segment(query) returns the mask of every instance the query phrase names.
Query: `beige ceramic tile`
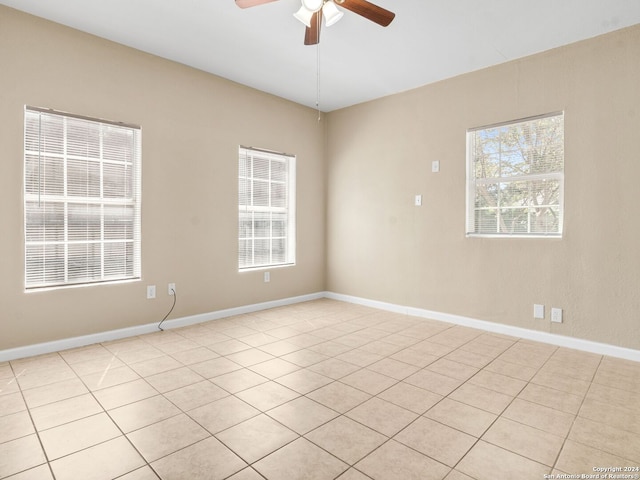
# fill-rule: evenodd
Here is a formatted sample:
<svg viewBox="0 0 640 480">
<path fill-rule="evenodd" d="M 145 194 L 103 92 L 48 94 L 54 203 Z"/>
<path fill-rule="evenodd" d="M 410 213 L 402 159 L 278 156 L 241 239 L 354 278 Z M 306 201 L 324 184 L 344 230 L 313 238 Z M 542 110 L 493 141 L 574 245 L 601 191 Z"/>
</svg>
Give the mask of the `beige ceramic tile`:
<svg viewBox="0 0 640 480">
<path fill-rule="evenodd" d="M 371 395 L 376 395 L 380 393 L 398 382 L 396 379 L 381 374 L 367 369 L 362 369 L 342 378 L 340 382 L 361 390 Z"/>
<path fill-rule="evenodd" d="M 382 355 L 358 349 L 354 349 L 343 353 L 335 357 L 339 359 L 353 364 L 361 367 L 365 367 L 374 363 L 384 358 Z"/>
<path fill-rule="evenodd" d="M 127 440 L 122 436 L 50 462 L 51 466 L 57 480 L 76 480 L 80 479 L 109 480 L 130 472 L 144 465 L 144 461 Z"/>
<path fill-rule="evenodd" d="M 568 437 L 570 439 L 604 451 L 608 453 L 626 458 L 640 464 L 640 435 L 632 433 L 610 425 L 586 419 L 582 417 L 578 417 L 572 427 Z"/>
<path fill-rule="evenodd" d="M 288 374 L 300 369 L 301 367 L 293 363 L 283 360 L 280 358 L 274 358 L 274 359 L 253 365 L 249 367 L 251 370 L 263 376 L 272 380 Z"/>
<path fill-rule="evenodd" d="M 554 389 L 533 383 L 529 383 L 518 396 L 518 398 L 566 412 L 572 414 L 577 414 L 584 398 L 581 396 L 559 391 Z"/>
<path fill-rule="evenodd" d="M 247 367 L 276 358 L 272 355 L 256 348 L 252 348 L 231 354 L 225 357 L 245 367 Z"/>
<path fill-rule="evenodd" d="M 24 411 L 27 409 L 21 393 L 17 392 L 13 393 L 4 395 L 0 395 L 0 417 Z"/>
<path fill-rule="evenodd" d="M 455 466 L 460 459 L 467 453 L 477 440 L 476 438 L 427 418 L 421 417 L 394 437 L 394 439 L 442 463 L 451 467 Z"/>
<path fill-rule="evenodd" d="M 563 437 L 567 435 L 575 417 L 574 415 L 523 400 L 519 399 L 515 399 L 513 403 L 503 412 L 503 417 L 531 426 L 555 435 Z"/>
<path fill-rule="evenodd" d="M 405 382 L 443 396 L 448 395 L 461 385 L 463 381 L 425 369 L 423 369 L 410 376 L 403 381 Z"/>
<path fill-rule="evenodd" d="M 298 366 L 303 368 L 320 362 L 330 357 L 318 352 L 307 349 L 303 349 L 280 357 L 281 359 Z"/>
<path fill-rule="evenodd" d="M 37 436 L 34 434 L 7 442 L 0 443 L 0 479 L 45 463 L 46 459 Z"/>
<path fill-rule="evenodd" d="M 111 420 L 106 413 L 102 413 L 89 417 L 85 418 L 44 431 L 40 433 L 40 440 L 50 461 L 61 457 L 115 438 L 120 436 L 121 432 Z"/>
<path fill-rule="evenodd" d="M 197 383 L 205 379 L 187 367 L 183 367 L 149 376 L 144 379 L 159 392 L 163 393 L 196 383 Z"/>
<path fill-rule="evenodd" d="M 245 461 L 248 463 L 253 463 L 258 460 L 299 437 L 296 433 L 269 417 L 262 414 L 243 422 L 217 434 L 216 437 Z"/>
<path fill-rule="evenodd" d="M 371 395 L 348 385 L 338 382 L 333 382 L 306 395 L 312 399 L 340 413 L 344 413 L 371 398 Z"/>
<path fill-rule="evenodd" d="M 234 371 L 211 379 L 212 382 L 230 393 L 236 393 L 268 381 L 268 379 L 248 369 L 244 368 L 243 369 Z"/>
<path fill-rule="evenodd" d="M 0 416 L 0 443 L 1 443 L 17 439 L 35 433 L 35 430 L 30 417 L 29 412 L 25 411 L 14 413 L 8 415 Z"/>
<path fill-rule="evenodd" d="M 37 429 L 40 431 L 103 412 L 103 409 L 90 393 L 34 408 L 30 410 L 33 421 Z"/>
<path fill-rule="evenodd" d="M 251 467 L 248 467 L 244 469 L 228 478 L 228 480 L 264 480 L 264 478 Z"/>
<path fill-rule="evenodd" d="M 537 373 L 538 369 L 533 367 L 509 362 L 502 359 L 498 358 L 486 366 L 484 370 L 500 374 L 517 379 L 525 381 L 529 381 Z"/>
<path fill-rule="evenodd" d="M 375 480 L 441 480 L 446 476 L 450 469 L 446 466 L 406 446 L 392 440 L 386 443 L 356 464 L 356 468 Z"/>
<path fill-rule="evenodd" d="M 225 397 L 230 394 L 207 380 L 201 382 L 174 390 L 166 393 L 164 396 L 180 409 L 185 412 L 212 402 Z"/>
<path fill-rule="evenodd" d="M 479 370 L 478 368 L 461 363 L 449 360 L 445 358 L 441 358 L 426 367 L 427 370 L 434 372 L 460 380 L 465 381 L 477 373 Z"/>
<path fill-rule="evenodd" d="M 209 433 L 185 414 L 181 414 L 175 416 L 135 431 L 127 435 L 130 440 L 136 448 L 148 462 L 152 462 L 158 459 L 206 438 L 210 436 Z"/>
<path fill-rule="evenodd" d="M 248 345 L 236 339 L 232 339 L 224 341 L 215 343 L 208 345 L 208 348 L 217 353 L 221 355 L 228 355 L 252 348 Z"/>
<path fill-rule="evenodd" d="M 334 358 L 328 359 L 308 367 L 308 369 L 325 376 L 334 379 L 339 379 L 360 369 L 360 367 L 348 362 Z"/>
<path fill-rule="evenodd" d="M 489 355 L 485 355 L 465 350 L 459 349 L 453 351 L 445 356 L 444 359 L 452 361 L 474 367 L 479 369 L 484 367 L 493 361 L 494 357 Z"/>
<path fill-rule="evenodd" d="M 205 428 L 211 433 L 215 434 L 259 414 L 258 410 L 234 396 L 228 396 L 205 405 L 189 411 L 188 415 Z"/>
<path fill-rule="evenodd" d="M 113 354 L 109 355 L 111 356 L 94 359 L 84 361 L 71 365 L 76 374 L 80 376 L 85 376 L 94 373 L 103 372 L 115 368 L 125 366 L 125 362 L 124 362 Z"/>
<path fill-rule="evenodd" d="M 442 396 L 404 382 L 400 382 L 386 390 L 378 395 L 378 397 L 418 414 L 422 414 L 442 399 Z"/>
<path fill-rule="evenodd" d="M 521 380 L 486 370 L 482 370 L 469 380 L 470 383 L 511 396 L 515 396 L 519 394 L 522 389 L 526 386 L 526 381 Z"/>
<path fill-rule="evenodd" d="M 220 355 L 207 348 L 202 346 L 193 349 L 175 352 L 170 355 L 181 363 L 185 365 L 190 365 L 202 362 L 216 358 Z"/>
<path fill-rule="evenodd" d="M 445 398 L 425 413 L 424 416 L 432 419 L 476 437 L 480 437 L 489 427 L 497 417 L 496 415 L 469 405 L 447 398 Z"/>
<path fill-rule="evenodd" d="M 267 412 L 268 415 L 297 433 L 303 435 L 312 430 L 336 417 L 338 413 L 305 397 L 299 397 Z"/>
<path fill-rule="evenodd" d="M 589 393 L 585 399 L 580 409 L 579 416 L 598 422 L 607 424 L 612 427 L 640 435 L 640 417 L 632 410 L 615 405 L 601 402 L 598 400 L 597 389 L 594 389 L 593 394 Z"/>
<path fill-rule="evenodd" d="M 502 413 L 513 400 L 514 397 L 467 382 L 450 394 L 449 398 L 486 411 L 498 415 Z"/>
<path fill-rule="evenodd" d="M 276 451 L 252 466 L 268 480 L 290 480 L 294 479 L 315 480 L 333 480 L 348 468 L 348 465 L 315 445 L 304 438 L 300 438 Z"/>
<path fill-rule="evenodd" d="M 246 336 L 241 337 L 239 340 L 253 347 L 257 347 L 263 345 L 275 342 L 280 339 L 276 337 L 263 332 L 254 333 Z"/>
<path fill-rule="evenodd" d="M 307 369 L 302 369 L 283 376 L 276 379 L 277 382 L 301 394 L 306 394 L 327 384 L 332 382 L 332 379 Z"/>
<path fill-rule="evenodd" d="M 389 437 L 391 437 L 407 426 L 419 416 L 417 414 L 379 398 L 375 397 L 352 409 L 346 414 L 348 417 L 368 427 Z"/>
<path fill-rule="evenodd" d="M 94 396 L 98 400 L 105 410 L 110 410 L 118 407 L 154 396 L 159 393 L 143 379 L 139 379 L 133 381 L 100 390 L 94 392 Z"/>
<path fill-rule="evenodd" d="M 205 378 L 210 379 L 242 368 L 240 365 L 224 357 L 220 357 L 212 359 L 192 365 L 189 368 Z"/>
<path fill-rule="evenodd" d="M 349 469 L 339 476 L 336 480 L 370 480 L 370 478 L 354 468 L 349 468 Z"/>
<path fill-rule="evenodd" d="M 121 477 L 118 477 L 118 480 L 158 480 L 158 477 L 149 466 L 144 466 L 133 471 Z"/>
<path fill-rule="evenodd" d="M 491 427 L 483 437 L 485 441 L 545 465 L 553 466 L 563 444 L 564 438 L 553 435 L 532 427 L 525 425 L 503 418 L 499 418 Z"/>
<path fill-rule="evenodd" d="M 500 478 L 541 479 L 546 474 L 550 473 L 551 468 L 521 456 L 485 442 L 479 441 L 455 468 L 477 480 L 494 480 Z"/>
<path fill-rule="evenodd" d="M 415 366 L 419 368 L 423 368 L 432 363 L 436 361 L 440 357 L 423 353 L 410 348 L 406 348 L 390 356 L 389 358 L 396 360 Z"/>
<path fill-rule="evenodd" d="M 298 397 L 300 394 L 273 381 L 269 381 L 237 393 L 236 396 L 256 408 L 262 411 L 267 411 L 291 400 Z"/>
<path fill-rule="evenodd" d="M 82 381 L 76 377 L 72 379 L 63 381 L 44 386 L 26 390 L 23 391 L 24 398 L 30 409 L 36 407 L 88 393 L 88 390 Z"/>
<path fill-rule="evenodd" d="M 414 365 L 411 365 L 392 358 L 385 358 L 368 366 L 367 369 L 377 372 L 397 380 L 401 380 L 411 375 L 420 369 Z"/>
<path fill-rule="evenodd" d="M 140 378 L 140 376 L 133 370 L 127 366 L 122 366 L 86 375 L 81 376 L 81 378 L 88 388 L 92 391 L 94 391 L 132 381 Z"/>
<path fill-rule="evenodd" d="M 50 468 L 48 464 L 45 464 L 22 472 L 7 478 L 7 480 L 53 480 L 53 477 Z"/>
<path fill-rule="evenodd" d="M 180 410 L 165 398 L 159 395 L 130 404 L 108 411 L 111 417 L 122 430 L 125 434 L 138 429 L 179 414 Z"/>
<path fill-rule="evenodd" d="M 585 445 L 572 440 L 567 440 L 564 445 L 555 466 L 564 473 L 579 475 L 593 475 L 593 468 L 599 466 L 625 466 L 635 464 L 630 460 L 623 459 L 619 456 L 608 453 L 596 448 Z"/>
<path fill-rule="evenodd" d="M 473 480 L 472 478 L 456 470 L 451 470 L 451 472 L 446 476 L 444 480 Z"/>
<path fill-rule="evenodd" d="M 541 371 L 532 378 L 531 383 L 540 385 L 567 393 L 577 395 L 583 397 L 588 391 L 590 384 L 589 382 L 564 375 L 555 375 Z"/>
<path fill-rule="evenodd" d="M 183 479 L 196 480 L 222 480 L 247 467 L 245 462 L 232 452 L 214 437 L 210 437 L 193 445 L 189 446 L 156 461 L 151 465 L 163 480 L 179 480 Z"/>
</svg>

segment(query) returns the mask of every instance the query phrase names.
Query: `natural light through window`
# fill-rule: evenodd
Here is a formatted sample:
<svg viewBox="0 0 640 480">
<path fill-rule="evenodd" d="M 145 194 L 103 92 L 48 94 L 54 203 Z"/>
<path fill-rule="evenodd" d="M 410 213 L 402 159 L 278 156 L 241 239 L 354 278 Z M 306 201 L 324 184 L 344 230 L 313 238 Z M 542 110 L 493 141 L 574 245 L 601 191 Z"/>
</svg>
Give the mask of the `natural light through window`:
<svg viewBox="0 0 640 480">
<path fill-rule="evenodd" d="M 564 165 L 564 113 L 555 113 L 502 124 L 472 129 L 467 132 L 467 215 L 466 230 L 468 235 L 543 237 L 562 237 L 563 227 Z"/>
<path fill-rule="evenodd" d="M 251 148 L 240 147 L 239 152 L 239 269 L 263 268 L 275 266 L 291 265 L 295 263 L 295 156 L 272 152 Z"/>
</svg>

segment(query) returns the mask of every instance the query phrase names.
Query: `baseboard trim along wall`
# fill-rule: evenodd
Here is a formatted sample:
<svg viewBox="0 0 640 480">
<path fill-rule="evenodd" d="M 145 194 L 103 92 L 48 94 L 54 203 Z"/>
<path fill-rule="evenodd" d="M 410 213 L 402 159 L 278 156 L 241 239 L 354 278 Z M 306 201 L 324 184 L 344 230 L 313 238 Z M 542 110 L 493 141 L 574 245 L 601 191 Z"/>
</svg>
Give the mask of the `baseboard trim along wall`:
<svg viewBox="0 0 640 480">
<path fill-rule="evenodd" d="M 346 295 L 326 292 L 324 297 L 341 301 L 367 306 L 378 309 L 429 319 L 506 335 L 573 349 L 640 362 L 640 350 L 636 350 L 587 340 L 512 326 L 456 315 L 423 309 L 398 305 Z"/>
<path fill-rule="evenodd" d="M 640 350 L 636 350 L 602 343 L 495 323 L 462 316 L 394 304 L 331 292 L 317 292 L 317 293 L 254 304 L 169 320 L 163 322 L 163 328 L 167 330 L 264 310 L 318 299 L 326 298 L 416 317 L 441 321 L 448 323 L 540 342 L 568 348 L 640 362 Z M 148 324 L 59 340 L 0 351 L 0 362 L 38 355 L 150 333 L 158 331 L 158 323 Z"/>
<path fill-rule="evenodd" d="M 158 331 L 159 321 L 154 323 L 69 338 L 4 350 L 0 350 L 0 362 L 2 362 L 74 348 L 151 333 Z M 162 324 L 162 329 L 167 330 L 248 313 L 324 298 L 324 292 L 311 294 L 260 303 L 168 320 Z"/>
</svg>

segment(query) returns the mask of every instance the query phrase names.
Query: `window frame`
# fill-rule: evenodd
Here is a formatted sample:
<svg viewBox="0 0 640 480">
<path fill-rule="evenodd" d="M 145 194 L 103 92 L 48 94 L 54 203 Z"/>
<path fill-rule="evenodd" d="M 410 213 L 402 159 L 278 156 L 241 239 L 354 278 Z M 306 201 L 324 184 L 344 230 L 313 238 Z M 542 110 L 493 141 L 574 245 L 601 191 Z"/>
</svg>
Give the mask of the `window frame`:
<svg viewBox="0 0 640 480">
<path fill-rule="evenodd" d="M 238 150 L 238 227 L 237 232 L 238 248 L 237 263 L 239 272 L 296 266 L 296 155 L 289 154 L 258 148 L 241 146 Z M 256 205 L 253 187 L 257 181 L 268 185 L 268 191 L 269 205 Z M 286 185 L 285 205 L 281 207 L 273 206 L 272 186 L 276 184 Z M 265 262 L 256 261 L 256 240 L 269 241 L 269 261 Z M 256 221 L 255 214 L 269 215 L 269 220 L 261 219 L 269 224 L 269 236 L 256 236 Z M 274 180 L 272 174 L 272 161 L 286 162 L 286 177 L 285 181 Z M 254 169 L 255 165 L 254 159 L 269 161 L 269 168 L 268 179 L 256 177 Z M 285 235 L 275 235 L 273 214 L 286 215 Z M 280 261 L 274 260 L 274 240 L 284 240 L 285 248 L 285 258 Z M 252 262 L 243 262 L 243 242 L 251 241 Z M 243 236 L 243 214 L 252 214 L 250 234 Z M 251 171 L 243 175 L 243 157 L 248 161 L 251 156 Z M 251 201 L 243 203 L 243 180 L 245 184 L 244 198 Z"/>
<path fill-rule="evenodd" d="M 24 112 L 23 206 L 24 212 L 24 284 L 25 292 L 136 281 L 141 280 L 141 138 L 142 132 L 140 126 L 25 105 Z M 57 167 L 62 176 L 62 192 L 52 193 L 40 182 L 49 180 L 45 169 L 48 161 L 52 165 L 57 161 Z M 62 129 L 61 133 L 52 134 L 46 141 L 60 141 L 58 151 L 48 151 L 43 145 L 46 133 L 41 125 L 43 117 Z M 71 125 L 77 126 L 87 121 L 87 132 L 97 134 L 97 140 L 93 138 L 83 143 L 70 133 Z M 86 221 L 86 238 L 77 239 L 77 218 Z M 86 170 L 86 184 L 76 178 L 72 172 Z M 123 144 L 118 136 L 131 137 L 124 151 L 117 150 Z M 71 151 L 81 145 L 86 145 L 87 153 L 81 154 Z M 72 250 L 84 248 L 86 253 L 75 256 L 76 266 Z M 37 170 L 37 191 L 32 179 L 34 165 Z M 84 186 L 88 193 L 83 196 L 73 190 Z M 95 181 L 95 169 L 92 178 L 89 171 L 97 166 L 99 181 Z M 51 271 L 45 268 L 48 259 L 56 265 Z M 104 141 L 110 134 L 115 135 L 115 144 Z M 54 211 L 54 223 L 48 222 L 46 216 Z M 28 218 L 34 213 L 43 218 L 39 221 Z M 32 123 L 37 115 L 38 125 L 34 133 Z M 37 151 L 31 149 L 34 137 L 37 142 Z M 30 253 L 39 248 L 43 251 L 40 255 Z M 112 181 L 121 175 L 121 183 Z M 42 239 L 34 239 L 40 231 Z M 45 252 L 48 247 L 56 253 Z M 100 193 L 94 192 L 97 184 Z"/>
<path fill-rule="evenodd" d="M 564 184 L 565 168 L 564 137 L 565 111 L 559 111 L 468 129 L 466 136 L 466 210 L 465 231 L 466 237 L 507 238 L 536 238 L 561 239 L 564 234 L 564 216 L 565 212 L 564 199 Z M 477 179 L 475 175 L 474 136 L 478 131 L 485 131 L 507 126 L 513 126 L 559 116 L 562 123 L 562 171 L 539 173 L 532 173 L 520 175 L 499 176 Z M 546 205 L 545 207 L 558 207 L 558 230 L 553 232 L 530 232 L 526 233 L 520 232 L 513 233 L 496 231 L 497 232 L 476 232 L 476 185 L 497 184 L 530 183 L 547 180 L 558 182 L 558 203 Z M 496 227 L 500 226 L 499 213 L 496 222 Z M 528 230 L 530 227 L 530 211 L 528 217 Z M 493 208 L 501 210 L 499 205 Z M 518 208 L 509 206 L 505 208 Z"/>
</svg>

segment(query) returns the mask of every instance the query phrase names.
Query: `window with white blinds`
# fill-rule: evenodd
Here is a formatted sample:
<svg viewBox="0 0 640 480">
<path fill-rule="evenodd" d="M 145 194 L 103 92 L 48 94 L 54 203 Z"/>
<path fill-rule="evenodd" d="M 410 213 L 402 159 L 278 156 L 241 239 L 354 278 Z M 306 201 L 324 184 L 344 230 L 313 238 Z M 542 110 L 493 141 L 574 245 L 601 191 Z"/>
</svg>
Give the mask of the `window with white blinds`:
<svg viewBox="0 0 640 480">
<path fill-rule="evenodd" d="M 86 118 L 27 106 L 25 110 L 24 197 L 25 241 L 25 289 L 72 285 L 141 278 L 140 245 L 141 135 L 140 128 Z"/>
<path fill-rule="evenodd" d="M 555 113 L 498 125 L 472 129 L 467 132 L 467 235 L 542 237 L 561 237 L 563 228 L 564 166 L 564 113 Z"/>
<path fill-rule="evenodd" d="M 239 270 L 289 265 L 295 264 L 295 156 L 270 152 L 251 148 L 239 147 Z"/>
</svg>

